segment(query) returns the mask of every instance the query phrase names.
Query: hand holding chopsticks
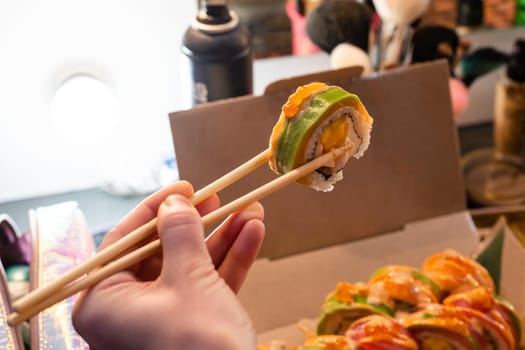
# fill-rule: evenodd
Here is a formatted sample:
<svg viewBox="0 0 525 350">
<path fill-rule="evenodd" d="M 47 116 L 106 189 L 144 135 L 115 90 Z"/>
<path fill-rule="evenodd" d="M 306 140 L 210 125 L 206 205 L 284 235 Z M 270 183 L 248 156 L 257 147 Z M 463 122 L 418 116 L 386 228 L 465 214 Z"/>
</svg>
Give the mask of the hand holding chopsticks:
<svg viewBox="0 0 525 350">
<path fill-rule="evenodd" d="M 15 312 L 8 316 L 9 325 L 15 326 L 48 307 L 82 290 L 90 287 L 111 275 L 129 267 L 160 251 L 160 240 L 155 240 L 117 260 L 113 260 L 134 245 L 155 232 L 157 220 L 154 219 L 98 253 L 93 257 L 53 282 L 25 296 L 12 305 Z M 218 209 L 202 218 L 203 226 L 209 227 L 218 223 L 226 217 L 254 202 L 259 200 L 331 162 L 343 153 L 349 151 L 353 146 L 344 146 L 323 155 L 287 173 Z M 193 204 L 198 203 L 212 194 L 220 191 L 265 163 L 270 152 L 266 150 L 226 175 L 196 193 L 191 199 Z"/>
<path fill-rule="evenodd" d="M 155 217 L 154 219 L 123 237 L 106 249 L 100 251 L 90 259 L 74 268 L 56 280 L 28 294 L 14 302 L 12 306 L 13 310 L 20 311 L 40 302 L 56 292 L 69 283 L 74 281 L 90 271 L 107 263 L 128 249 L 156 232 L 156 227 L 157 221 Z M 195 193 L 191 199 L 192 204 L 197 204 L 211 195 L 220 191 L 254 170 L 266 162 L 268 157 L 268 150 L 262 152 L 237 168 Z"/>
</svg>

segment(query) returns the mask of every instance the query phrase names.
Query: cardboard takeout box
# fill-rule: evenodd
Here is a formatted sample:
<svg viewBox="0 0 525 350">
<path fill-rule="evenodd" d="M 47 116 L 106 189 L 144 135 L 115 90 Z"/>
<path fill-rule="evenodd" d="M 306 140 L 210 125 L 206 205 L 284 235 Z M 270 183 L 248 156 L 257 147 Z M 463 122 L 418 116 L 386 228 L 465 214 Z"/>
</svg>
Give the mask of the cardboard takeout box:
<svg viewBox="0 0 525 350">
<path fill-rule="evenodd" d="M 170 114 L 170 118 L 180 176 L 201 188 L 265 149 L 282 105 L 299 84 L 321 81 L 340 86 L 358 95 L 374 119 L 370 148 L 360 160 L 351 160 L 345 167 L 343 180 L 329 193 L 323 193 L 295 184 L 262 200 L 266 211 L 267 235 L 259 258 L 249 275 L 239 297 L 251 316 L 262 342 L 281 337 L 291 342 L 300 342 L 302 335 L 294 325 L 300 319 L 318 317 L 323 298 L 340 281 L 366 281 L 371 272 L 384 264 L 393 263 L 419 266 L 425 257 L 442 249 L 453 248 L 467 255 L 474 253 L 479 242 L 478 234 L 467 210 L 459 159 L 457 132 L 452 116 L 448 86 L 448 64 L 443 61 L 403 68 L 367 78 L 359 78 L 357 68 L 332 71 L 280 81 L 268 87 L 263 96 L 248 96 L 225 100 Z M 521 247 L 511 239 L 506 240 L 515 254 L 505 254 L 503 288 L 522 315 L 525 311 L 525 284 L 522 278 L 509 278 L 515 260 L 523 258 Z M 224 204 L 276 177 L 268 167 L 263 167 L 222 192 L 221 198 Z"/>
</svg>

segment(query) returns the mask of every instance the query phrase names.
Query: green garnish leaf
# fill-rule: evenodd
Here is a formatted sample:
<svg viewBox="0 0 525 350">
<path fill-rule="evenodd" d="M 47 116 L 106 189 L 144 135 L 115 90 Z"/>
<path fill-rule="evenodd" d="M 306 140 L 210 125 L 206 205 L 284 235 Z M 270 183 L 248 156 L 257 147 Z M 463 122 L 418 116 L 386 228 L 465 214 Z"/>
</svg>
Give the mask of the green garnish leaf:
<svg viewBox="0 0 525 350">
<path fill-rule="evenodd" d="M 506 226 L 502 225 L 492 240 L 478 256 L 477 255 L 476 261 L 482 265 L 488 271 L 494 282 L 497 294 L 499 292 L 501 276 L 501 266 L 503 250 L 503 246 L 505 233 L 505 227 Z"/>
</svg>

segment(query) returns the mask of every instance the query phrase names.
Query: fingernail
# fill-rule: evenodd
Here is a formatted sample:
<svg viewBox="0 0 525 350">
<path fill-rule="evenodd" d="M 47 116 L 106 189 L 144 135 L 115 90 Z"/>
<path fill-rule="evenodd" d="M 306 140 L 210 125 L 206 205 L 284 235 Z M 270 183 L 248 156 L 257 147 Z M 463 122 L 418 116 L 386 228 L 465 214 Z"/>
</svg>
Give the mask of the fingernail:
<svg viewBox="0 0 525 350">
<path fill-rule="evenodd" d="M 245 209 L 246 212 L 252 215 L 256 213 L 259 214 L 260 212 L 260 218 L 263 219 L 264 217 L 264 208 L 260 202 L 255 202 L 251 204 L 246 208 Z"/>
<path fill-rule="evenodd" d="M 164 199 L 165 204 L 169 206 L 178 205 L 187 205 L 188 203 L 188 199 L 185 197 L 181 195 L 176 194 L 172 194 L 168 196 L 167 196 L 165 200 Z"/>
</svg>

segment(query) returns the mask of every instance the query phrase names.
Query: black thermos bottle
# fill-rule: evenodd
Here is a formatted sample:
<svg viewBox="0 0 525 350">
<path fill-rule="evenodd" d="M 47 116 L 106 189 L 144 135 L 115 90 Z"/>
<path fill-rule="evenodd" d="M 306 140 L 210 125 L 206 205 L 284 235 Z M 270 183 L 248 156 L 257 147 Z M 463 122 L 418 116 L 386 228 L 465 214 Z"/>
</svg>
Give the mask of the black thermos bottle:
<svg viewBox="0 0 525 350">
<path fill-rule="evenodd" d="M 247 28 L 239 22 L 237 15 L 227 7 L 226 1 L 209 0 L 202 1 L 198 12 L 183 37 L 182 48 L 184 64 L 182 73 L 187 77 L 182 81 L 187 85 L 182 87 L 185 91 L 191 105 L 232 97 L 251 94 L 253 90 L 253 56 L 250 36 Z"/>
<path fill-rule="evenodd" d="M 473 27 L 477 27 L 482 25 L 484 19 L 483 0 L 459 0 L 457 4 L 458 11 L 457 14 L 457 22 L 458 26 Z"/>
</svg>

